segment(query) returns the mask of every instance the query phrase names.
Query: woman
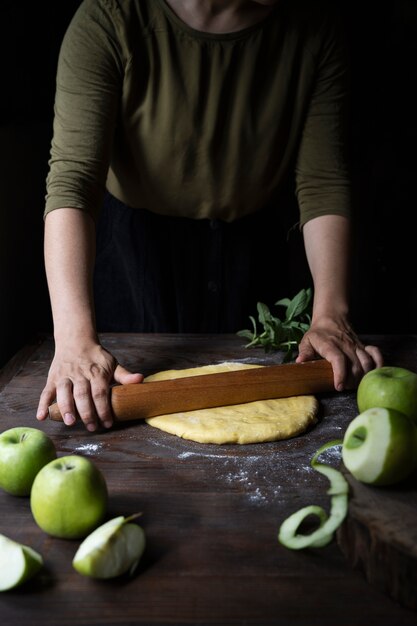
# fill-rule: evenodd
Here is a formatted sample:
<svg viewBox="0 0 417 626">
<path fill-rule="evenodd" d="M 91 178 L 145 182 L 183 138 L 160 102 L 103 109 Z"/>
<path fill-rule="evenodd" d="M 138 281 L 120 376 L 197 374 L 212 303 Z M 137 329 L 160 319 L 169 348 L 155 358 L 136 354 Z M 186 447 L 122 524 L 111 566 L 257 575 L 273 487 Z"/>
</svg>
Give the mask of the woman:
<svg viewBox="0 0 417 626">
<path fill-rule="evenodd" d="M 377 346 L 364 346 L 349 324 L 348 291 L 350 196 L 345 151 L 346 103 L 346 56 L 333 20 L 311 3 L 294 0 L 84 0 L 69 26 L 61 50 L 58 69 L 54 127 L 45 213 L 45 260 L 53 314 L 56 350 L 36 416 L 41 421 L 55 397 L 68 426 L 79 416 L 90 431 L 112 425 L 108 386 L 113 382 L 140 383 L 143 375 L 127 371 L 100 345 L 97 330 L 195 332 L 228 332 L 240 329 L 257 300 L 269 302 L 290 294 L 285 290 L 290 269 L 285 238 L 288 228 L 296 222 L 288 198 L 293 175 L 305 250 L 314 286 L 313 323 L 299 346 L 298 363 L 322 356 L 333 365 L 335 390 L 355 385 L 364 373 L 383 363 Z"/>
</svg>

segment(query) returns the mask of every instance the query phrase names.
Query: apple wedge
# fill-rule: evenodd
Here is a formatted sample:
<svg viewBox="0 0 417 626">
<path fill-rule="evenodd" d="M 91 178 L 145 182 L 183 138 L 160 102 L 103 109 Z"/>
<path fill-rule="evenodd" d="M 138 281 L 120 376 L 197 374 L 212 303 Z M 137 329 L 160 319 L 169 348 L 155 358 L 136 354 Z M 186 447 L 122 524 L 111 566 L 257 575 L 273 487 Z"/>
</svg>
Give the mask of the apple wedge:
<svg viewBox="0 0 417 626">
<path fill-rule="evenodd" d="M 417 429 L 412 420 L 405 415 L 393 409 L 376 407 L 366 410 L 353 419 L 347 429 L 343 440 L 342 457 L 345 466 L 356 479 L 364 483 L 382 486 L 397 483 L 404 479 L 415 469 L 417 461 Z"/>
<path fill-rule="evenodd" d="M 42 556 L 30 547 L 19 543 L 5 536 L 0 534 L 0 591 L 5 591 L 16 587 L 34 576 L 41 568 L 43 564 Z"/>
<path fill-rule="evenodd" d="M 95 578 L 106 579 L 120 576 L 128 571 L 132 574 L 141 557 L 145 547 L 145 535 L 143 529 L 136 524 L 129 523 L 139 515 L 134 515 L 127 518 L 123 516 L 114 518 L 94 530 L 80 545 L 73 559 L 73 567 L 82 575 Z"/>
</svg>

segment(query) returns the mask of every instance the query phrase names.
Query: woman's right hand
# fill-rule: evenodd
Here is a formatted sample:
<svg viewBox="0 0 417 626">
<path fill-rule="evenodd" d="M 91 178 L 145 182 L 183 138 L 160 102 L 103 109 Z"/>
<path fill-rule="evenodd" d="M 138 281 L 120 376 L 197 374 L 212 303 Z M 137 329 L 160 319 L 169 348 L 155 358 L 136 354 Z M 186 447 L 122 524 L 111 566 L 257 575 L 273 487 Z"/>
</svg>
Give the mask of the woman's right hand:
<svg viewBox="0 0 417 626">
<path fill-rule="evenodd" d="M 100 426 L 110 428 L 113 423 L 113 417 L 110 401 L 110 385 L 114 382 L 122 384 L 140 383 L 143 379 L 143 375 L 139 373 L 132 373 L 120 365 L 112 354 L 111 354 L 98 343 L 92 342 L 84 345 L 82 349 L 76 349 L 72 346 L 57 347 L 48 375 L 47 382 L 41 394 L 36 418 L 41 421 L 47 418 L 49 406 L 56 400 L 64 421 L 67 426 L 73 425 L 78 417 L 82 420 L 88 431 L 93 432 Z"/>
</svg>

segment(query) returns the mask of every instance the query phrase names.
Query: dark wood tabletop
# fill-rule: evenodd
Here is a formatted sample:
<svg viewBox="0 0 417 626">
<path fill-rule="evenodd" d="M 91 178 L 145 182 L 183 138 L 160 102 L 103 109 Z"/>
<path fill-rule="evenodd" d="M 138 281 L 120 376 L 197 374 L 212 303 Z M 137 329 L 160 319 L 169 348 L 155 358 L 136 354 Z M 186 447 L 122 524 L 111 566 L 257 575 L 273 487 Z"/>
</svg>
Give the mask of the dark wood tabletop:
<svg viewBox="0 0 417 626">
<path fill-rule="evenodd" d="M 341 438 L 350 420 L 357 414 L 355 391 L 320 395 L 320 421 L 306 434 L 284 441 L 239 446 L 200 444 L 169 435 L 140 421 L 120 424 L 108 431 L 89 434 L 80 423 L 71 428 L 50 420 L 39 425 L 34 416 L 53 353 L 53 340 L 48 336 L 18 353 L 0 372 L 0 430 L 23 425 L 42 428 L 52 437 L 60 456 L 77 453 L 93 460 L 105 476 L 109 492 L 108 518 L 142 511 L 141 524 L 146 532 L 147 546 L 136 575 L 102 582 L 82 577 L 70 565 L 80 541 L 51 538 L 37 527 L 30 512 L 29 498 L 0 493 L 0 532 L 42 553 L 46 568 L 32 581 L 0 595 L 0 625 L 134 625 L 191 624 L 196 625 L 365 626 L 416 626 L 417 615 L 367 581 L 363 573 L 350 566 L 335 540 L 325 548 L 290 552 L 276 541 L 279 526 L 286 517 L 303 506 L 316 503 L 328 509 L 327 480 L 309 467 L 312 455 L 322 443 Z M 231 360 L 264 364 L 279 363 L 283 356 L 245 348 L 243 340 L 233 335 L 103 334 L 102 342 L 125 367 L 147 374 L 164 369 L 188 367 Z M 417 370 L 417 336 L 377 336 L 363 338 L 381 347 L 386 363 Z"/>
</svg>

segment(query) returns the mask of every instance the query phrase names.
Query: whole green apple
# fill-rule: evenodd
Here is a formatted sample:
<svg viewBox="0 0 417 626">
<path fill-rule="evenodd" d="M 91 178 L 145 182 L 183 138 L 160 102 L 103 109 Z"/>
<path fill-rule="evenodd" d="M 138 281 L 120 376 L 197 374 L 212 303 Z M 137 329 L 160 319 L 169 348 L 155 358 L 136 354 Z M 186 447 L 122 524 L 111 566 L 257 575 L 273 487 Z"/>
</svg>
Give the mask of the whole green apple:
<svg viewBox="0 0 417 626">
<path fill-rule="evenodd" d="M 417 373 L 404 368 L 384 366 L 370 371 L 365 374 L 358 385 L 357 394 L 357 401 L 359 412 L 361 413 L 373 407 L 380 407 L 394 409 L 413 419 L 417 425 Z"/>
<path fill-rule="evenodd" d="M 78 455 L 71 455 L 55 459 L 43 467 L 37 475 L 32 486 L 30 501 L 33 517 L 40 528 L 49 535 L 62 538 L 84 538 L 101 523 L 106 512 L 108 496 L 106 482 L 101 472 L 91 460 Z"/>
<path fill-rule="evenodd" d="M 0 488 L 13 495 L 24 496 L 29 496 L 34 479 L 38 471 L 57 456 L 55 447 L 53 442 L 42 430 L 29 427 L 15 427 L 0 433 Z"/>
<path fill-rule="evenodd" d="M 403 414 L 394 409 L 375 407 L 365 411 L 352 420 L 345 433 L 342 448 L 342 458 L 346 467 L 357 480 L 366 483 L 380 486 L 393 484 L 401 481 L 413 472 L 417 464 L 417 428 L 413 421 Z"/>
<path fill-rule="evenodd" d="M 43 564 L 43 560 L 41 555 L 28 546 L 16 542 L 3 535 L 0 535 L 0 591 L 5 591 L 16 587 L 34 576 L 41 568 Z"/>
</svg>

